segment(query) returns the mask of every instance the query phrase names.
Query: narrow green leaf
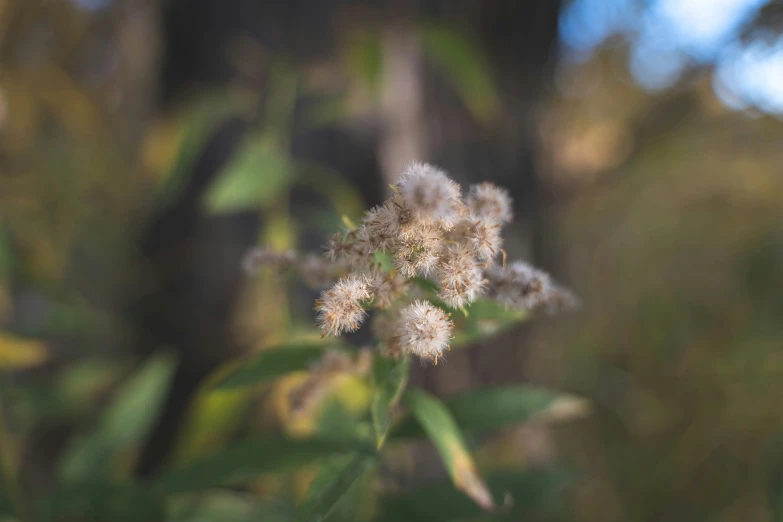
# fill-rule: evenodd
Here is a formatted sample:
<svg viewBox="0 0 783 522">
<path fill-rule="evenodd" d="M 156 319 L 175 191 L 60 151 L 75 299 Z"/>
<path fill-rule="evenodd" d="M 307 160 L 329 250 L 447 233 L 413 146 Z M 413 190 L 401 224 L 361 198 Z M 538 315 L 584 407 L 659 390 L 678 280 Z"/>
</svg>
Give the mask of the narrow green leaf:
<svg viewBox="0 0 783 522">
<path fill-rule="evenodd" d="M 495 430 L 513 424 L 522 423 L 534 415 L 543 412 L 564 394 L 540 388 L 524 386 L 508 386 L 473 390 L 444 399 L 444 405 L 464 432 L 478 432 Z M 425 434 L 415 417 L 408 417 L 392 430 L 391 437 L 398 438 L 417 437 Z"/>
<path fill-rule="evenodd" d="M 171 201 L 175 201 L 188 184 L 193 164 L 197 159 L 207 141 L 219 126 L 230 118 L 240 113 L 240 108 L 233 98 L 222 92 L 217 92 L 201 100 L 186 113 L 181 116 L 181 125 L 186 126 L 185 134 L 176 156 L 156 199 L 156 203 L 161 207 L 167 206 Z"/>
<path fill-rule="evenodd" d="M 219 175 L 205 195 L 204 203 L 208 212 L 217 213 L 256 209 L 275 200 L 293 181 L 294 170 L 287 158 L 270 150 L 255 141 L 251 141 L 244 145 L 243 149 L 239 151 Z"/>
<path fill-rule="evenodd" d="M 215 386 L 219 389 L 233 389 L 257 384 L 267 380 L 279 377 L 292 372 L 307 370 L 311 364 L 317 361 L 323 354 L 326 347 L 324 344 L 304 344 L 300 345 L 284 345 L 271 349 L 262 351 L 251 359 L 242 363 L 233 371 Z"/>
<path fill-rule="evenodd" d="M 157 486 L 167 494 L 199 491 L 223 485 L 229 482 L 255 476 L 262 473 L 277 472 L 293 469 L 313 462 L 319 458 L 347 452 L 349 448 L 345 444 L 317 439 L 292 439 L 284 437 L 269 437 L 245 439 L 221 451 L 201 458 L 174 469 L 165 474 L 159 479 Z"/>
<path fill-rule="evenodd" d="M 143 440 L 155 419 L 174 369 L 174 361 L 167 357 L 159 357 L 151 360 L 123 385 L 116 395 L 113 402 L 101 419 L 95 429 L 88 435 L 76 439 L 66 451 L 62 459 L 60 471 L 62 479 L 71 481 L 93 479 L 97 476 L 108 476 L 111 471 L 113 455 Z"/>
<path fill-rule="evenodd" d="M 411 360 L 407 357 L 397 360 L 381 357 L 376 357 L 373 363 L 372 378 L 375 394 L 372 405 L 371 410 L 376 439 L 377 448 L 382 447 L 391 423 L 391 410 L 398 402 L 407 383 Z"/>
<path fill-rule="evenodd" d="M 340 500 L 359 479 L 371 470 L 376 462 L 376 456 L 372 455 L 355 453 L 355 454 L 337 457 L 330 459 L 320 469 L 299 509 L 298 522 L 321 522 L 328 516 L 337 505 Z"/>
<path fill-rule="evenodd" d="M 501 101 L 492 76 L 492 71 L 487 57 L 482 53 L 479 43 L 470 40 L 467 36 L 456 31 L 453 28 L 441 25 L 428 25 L 422 31 L 423 49 L 427 56 L 441 71 L 447 78 L 474 118 L 482 124 L 490 124 L 496 120 L 500 113 Z"/>
<path fill-rule="evenodd" d="M 466 494 L 485 510 L 494 510 L 496 506 L 490 491 L 479 475 L 459 429 L 454 419 L 444 404 L 432 395 L 422 391 L 408 389 L 405 394 L 404 399 L 406 404 L 409 408 L 437 449 L 444 463 L 455 486 Z"/>
</svg>

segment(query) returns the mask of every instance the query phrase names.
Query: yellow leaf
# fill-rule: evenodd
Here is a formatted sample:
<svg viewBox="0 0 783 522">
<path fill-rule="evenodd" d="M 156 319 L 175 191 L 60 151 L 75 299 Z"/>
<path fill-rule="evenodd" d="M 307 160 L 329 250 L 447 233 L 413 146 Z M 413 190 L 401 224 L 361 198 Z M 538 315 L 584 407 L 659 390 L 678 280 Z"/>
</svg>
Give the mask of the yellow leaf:
<svg viewBox="0 0 783 522">
<path fill-rule="evenodd" d="M 17 369 L 34 367 L 40 364 L 46 360 L 48 356 L 45 345 L 41 341 L 30 339 L 25 339 L 4 333 L 0 333 L 0 369 Z"/>
</svg>

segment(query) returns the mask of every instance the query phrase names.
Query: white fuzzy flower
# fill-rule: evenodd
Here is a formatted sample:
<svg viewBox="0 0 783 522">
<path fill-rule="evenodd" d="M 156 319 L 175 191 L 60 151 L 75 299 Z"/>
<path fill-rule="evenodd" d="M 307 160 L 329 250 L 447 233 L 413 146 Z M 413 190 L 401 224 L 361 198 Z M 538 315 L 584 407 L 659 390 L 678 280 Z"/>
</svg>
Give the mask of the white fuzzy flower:
<svg viewBox="0 0 783 522">
<path fill-rule="evenodd" d="M 407 291 L 407 282 L 405 278 L 395 275 L 379 272 L 374 272 L 369 278 L 369 289 L 375 306 L 381 309 L 385 309 L 391 307 L 395 301 L 404 295 Z"/>
<path fill-rule="evenodd" d="M 456 245 L 449 245 L 442 255 L 436 273 L 440 281 L 441 288 L 438 297 L 452 308 L 460 308 L 472 302 L 483 292 L 485 281 L 481 270 L 475 258 L 467 248 Z"/>
<path fill-rule="evenodd" d="M 456 242 L 466 246 L 473 254 L 477 259 L 491 261 L 500 252 L 503 242 L 500 232 L 500 225 L 496 223 L 476 218 L 470 218 L 461 221 L 449 235 Z"/>
<path fill-rule="evenodd" d="M 554 287 L 548 274 L 522 261 L 516 261 L 505 267 L 491 267 L 485 272 L 491 294 L 498 302 L 511 309 L 529 310 L 545 303 L 551 297 Z"/>
<path fill-rule="evenodd" d="M 438 169 L 425 163 L 413 163 L 406 169 L 398 183 L 399 191 L 406 205 L 414 214 L 418 220 L 428 222 L 438 222 L 445 228 L 450 228 L 458 217 L 461 192 L 460 186 Z"/>
<path fill-rule="evenodd" d="M 442 243 L 442 235 L 437 227 L 430 224 L 421 223 L 414 228 L 409 236 L 400 240 L 393 264 L 400 273 L 406 277 L 414 277 L 418 275 L 429 275 L 434 269 L 438 261 L 438 253 Z"/>
<path fill-rule="evenodd" d="M 468 195 L 466 199 L 466 203 L 475 217 L 495 223 L 507 223 L 511 221 L 513 217 L 512 208 L 512 201 L 510 196 L 506 190 L 488 182 L 471 186 Z"/>
<path fill-rule="evenodd" d="M 334 262 L 343 262 L 353 268 L 365 267 L 372 259 L 373 251 L 372 247 L 368 244 L 367 237 L 363 229 L 358 229 L 335 234 L 330 240 L 327 245 L 325 254 L 328 259 Z"/>
<path fill-rule="evenodd" d="M 453 323 L 445 312 L 426 301 L 416 301 L 401 310 L 395 328 L 394 344 L 404 353 L 412 353 L 421 357 L 430 359 L 436 362 L 449 347 L 449 343 L 452 338 Z"/>
<path fill-rule="evenodd" d="M 323 292 L 320 299 L 316 300 L 316 308 L 317 314 L 316 323 L 322 330 L 324 335 L 339 335 L 344 332 L 357 330 L 367 314 L 362 306 L 362 302 L 370 299 L 369 285 L 365 277 L 350 275 L 338 280 L 332 288 Z"/>
</svg>

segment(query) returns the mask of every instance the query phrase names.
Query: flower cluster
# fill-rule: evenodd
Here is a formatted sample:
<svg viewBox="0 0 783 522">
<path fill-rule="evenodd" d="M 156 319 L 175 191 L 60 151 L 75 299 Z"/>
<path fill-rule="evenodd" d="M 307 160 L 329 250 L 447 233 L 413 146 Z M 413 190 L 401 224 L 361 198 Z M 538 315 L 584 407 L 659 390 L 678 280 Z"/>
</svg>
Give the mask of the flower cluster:
<svg viewBox="0 0 783 522">
<path fill-rule="evenodd" d="M 276 254 L 260 250 L 253 259 L 253 265 L 293 266 L 306 278 L 318 273 L 326 279 L 335 274 L 344 274 L 316 300 L 316 323 L 325 335 L 338 335 L 358 329 L 367 316 L 370 308 L 386 309 L 394 319 L 382 329 L 381 340 L 391 355 L 411 353 L 437 362 L 448 347 L 454 325 L 444 309 L 463 309 L 482 295 L 512 309 L 529 310 L 541 307 L 553 310 L 571 307 L 577 303 L 571 294 L 554 284 L 548 275 L 518 260 L 506 265 L 501 228 L 513 218 L 511 199 L 507 191 L 490 183 L 471 186 L 464 198 L 461 187 L 440 170 L 428 164 L 414 163 L 407 168 L 394 188 L 394 197 L 367 212 L 359 225 L 337 234 L 330 240 L 324 257 L 299 259 L 293 254 Z M 419 283 L 427 278 L 438 287 L 433 295 L 422 295 Z"/>
</svg>

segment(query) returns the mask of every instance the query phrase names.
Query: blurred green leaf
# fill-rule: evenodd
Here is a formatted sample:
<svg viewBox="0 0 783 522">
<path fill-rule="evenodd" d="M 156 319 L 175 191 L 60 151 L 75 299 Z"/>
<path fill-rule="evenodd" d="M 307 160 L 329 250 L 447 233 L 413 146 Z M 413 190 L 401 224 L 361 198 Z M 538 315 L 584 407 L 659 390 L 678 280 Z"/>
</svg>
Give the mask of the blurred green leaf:
<svg viewBox="0 0 783 522">
<path fill-rule="evenodd" d="M 422 290 L 434 296 L 441 290 L 438 284 L 426 278 L 417 276 L 410 279 L 410 281 L 420 288 Z"/>
<path fill-rule="evenodd" d="M 214 213 L 231 212 L 256 209 L 274 200 L 293 183 L 295 172 L 288 158 L 253 140 L 247 142 L 222 171 L 205 195 L 204 203 L 208 211 Z"/>
<path fill-rule="evenodd" d="M 462 314 L 453 314 L 452 318 L 455 323 L 455 338 L 452 345 L 456 347 L 478 341 L 506 330 L 517 324 L 525 318 L 525 313 L 513 310 L 508 310 L 498 303 L 489 299 L 479 299 L 470 304 L 467 317 Z"/>
<path fill-rule="evenodd" d="M 324 343 L 316 344 L 300 344 L 284 345 L 263 351 L 247 361 L 241 362 L 239 366 L 217 384 L 216 389 L 231 389 L 258 384 L 264 381 L 276 378 L 292 372 L 308 370 L 309 366 L 319 360 L 327 347 Z"/>
<path fill-rule="evenodd" d="M 354 454 L 331 458 L 323 464 L 310 487 L 300 507 L 297 522 L 321 522 L 329 515 L 350 488 L 375 465 L 376 459 L 375 455 L 361 454 Z"/>
<path fill-rule="evenodd" d="M 514 498 L 514 504 L 508 512 L 493 513 L 486 516 L 486 520 L 515 522 L 528 519 L 540 520 L 545 516 L 544 520 L 571 520 L 565 517 L 568 503 L 564 498 L 564 491 L 573 477 L 569 470 L 549 468 L 518 472 L 504 471 L 493 473 L 486 478 L 491 490 L 508 492 Z M 482 511 L 448 482 L 440 482 L 419 486 L 410 493 L 392 494 L 381 497 L 377 521 L 383 522 L 443 522 L 459 520 L 475 520 L 482 515 Z"/>
<path fill-rule="evenodd" d="M 408 389 L 404 396 L 405 403 L 409 408 L 437 449 L 455 486 L 466 494 L 485 510 L 492 510 L 496 508 L 494 500 L 490 491 L 479 475 L 457 424 L 444 404 L 432 395 L 422 391 Z"/>
<path fill-rule="evenodd" d="M 115 455 L 143 439 L 154 421 L 164 396 L 174 369 L 174 361 L 168 357 L 158 357 L 152 359 L 145 365 L 120 388 L 110 406 L 99 421 L 94 431 L 77 439 L 66 451 L 61 462 L 61 477 L 65 480 L 82 480 L 111 475 Z"/>
<path fill-rule="evenodd" d="M 391 423 L 391 410 L 398 402 L 407 383 L 410 366 L 409 356 L 399 360 L 382 357 L 375 357 L 372 370 L 372 378 L 375 394 L 371 409 L 377 447 L 382 447 Z"/>
<path fill-rule="evenodd" d="M 165 517 L 164 502 L 162 497 L 142 486 L 131 483 L 113 483 L 107 480 L 91 480 L 60 486 L 36 499 L 34 507 L 37 522 L 72 522 L 112 520 L 112 522 L 163 521 Z"/>
<path fill-rule="evenodd" d="M 182 116 L 182 125 L 186 126 L 186 132 L 178 151 L 175 159 L 158 196 L 158 205 L 164 206 L 175 199 L 187 185 L 193 164 L 201 153 L 205 143 L 220 124 L 239 112 L 240 108 L 233 98 L 222 93 L 216 93 L 200 102 L 192 109 Z"/>
<path fill-rule="evenodd" d="M 459 33 L 452 28 L 440 25 L 426 25 L 422 31 L 423 50 L 431 61 L 437 65 L 450 82 L 471 114 L 478 122 L 487 125 L 495 121 L 500 113 L 501 101 L 493 80 L 492 72 L 488 59 L 482 52 L 479 43 L 472 41 L 465 35 Z"/>
<path fill-rule="evenodd" d="M 278 472 L 292 469 L 313 462 L 322 457 L 345 453 L 350 450 L 345 443 L 315 439 L 294 439 L 278 436 L 263 438 L 251 438 L 238 442 L 219 452 L 192 461 L 170 471 L 162 476 L 158 482 L 158 487 L 167 494 L 175 493 L 194 492 L 220 486 L 232 481 L 255 477 L 261 473 Z"/>
<path fill-rule="evenodd" d="M 496 430 L 505 426 L 524 422 L 532 416 L 545 410 L 563 395 L 553 391 L 539 388 L 523 386 L 502 387 L 473 390 L 446 398 L 443 403 L 454 420 L 464 432 L 475 432 Z M 415 417 L 408 417 L 392 430 L 391 436 L 395 438 L 417 437 L 424 434 L 422 427 Z"/>
</svg>

